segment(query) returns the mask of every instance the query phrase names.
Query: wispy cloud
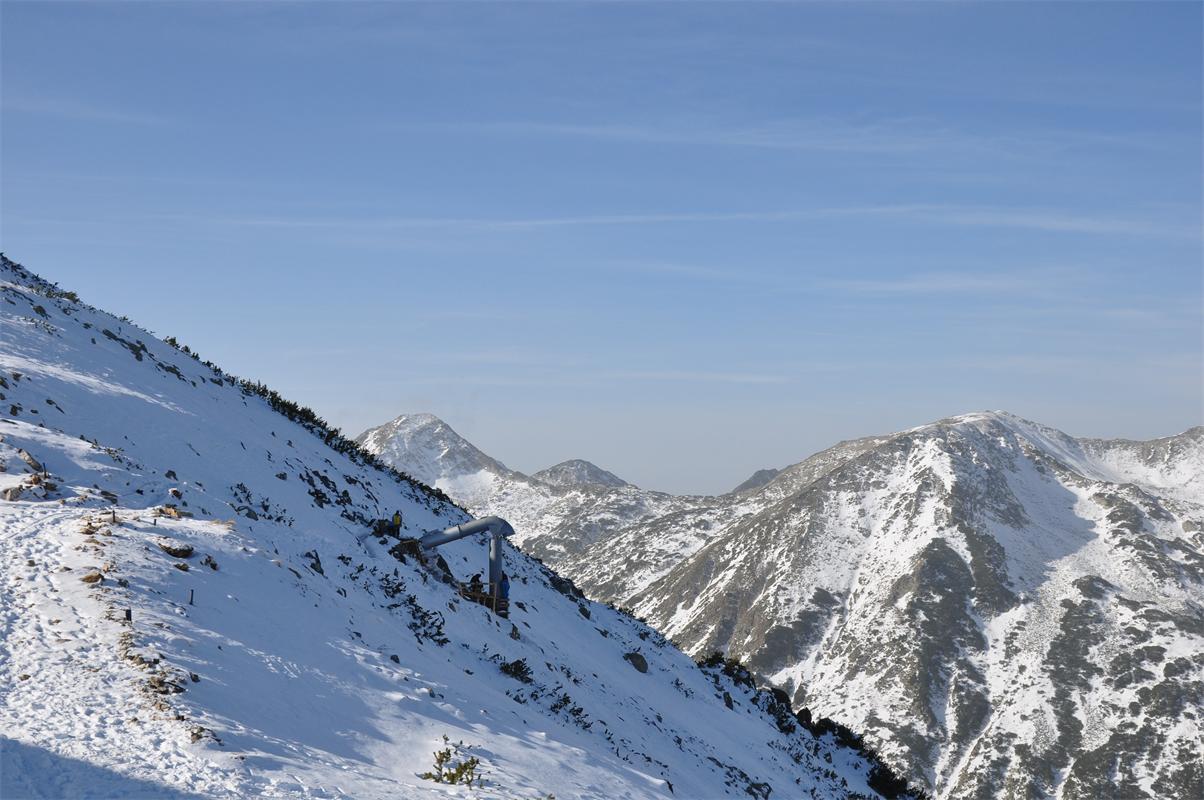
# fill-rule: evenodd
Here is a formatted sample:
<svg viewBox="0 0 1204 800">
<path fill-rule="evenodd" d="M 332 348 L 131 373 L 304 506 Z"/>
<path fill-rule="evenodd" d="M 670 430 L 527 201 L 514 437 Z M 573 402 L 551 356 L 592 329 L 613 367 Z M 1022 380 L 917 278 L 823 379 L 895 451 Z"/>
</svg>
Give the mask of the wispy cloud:
<svg viewBox="0 0 1204 800">
<path fill-rule="evenodd" d="M 394 126 L 409 129 L 431 129 L 490 136 L 573 138 L 635 144 L 699 146 L 874 155 L 939 154 L 944 160 L 953 155 L 1012 157 L 1048 156 L 1087 146 L 1148 150 L 1160 146 L 1160 137 L 1150 132 L 1106 133 L 1095 131 L 1048 129 L 979 133 L 916 118 L 900 118 L 865 121 L 821 118 L 806 120 L 767 121 L 741 126 L 727 125 L 708 120 L 627 123 L 518 121 L 409 122 Z"/>
<path fill-rule="evenodd" d="M 943 272 L 907 275 L 895 278 L 839 280 L 826 282 L 827 287 L 867 293 L 898 294 L 967 293 L 1030 291 L 1049 286 L 1050 280 L 1032 274 L 999 273 L 985 274 Z"/>
<path fill-rule="evenodd" d="M 783 375 L 764 373 L 747 373 L 715 371 L 665 370 L 633 370 L 606 373 L 604 377 L 617 380 L 715 383 L 738 384 L 775 384 L 788 382 L 789 378 Z"/>
<path fill-rule="evenodd" d="M 719 268 L 695 264 L 658 261 L 632 260 L 605 262 L 602 266 L 622 271 L 710 282 L 763 282 L 764 278 L 753 272 L 744 270 Z"/>
<path fill-rule="evenodd" d="M 16 96 L 6 95 L 0 103 L 0 112 L 50 116 L 89 122 L 121 124 L 152 125 L 163 124 L 169 120 L 162 116 L 101 105 L 77 99 L 42 97 Z"/>
<path fill-rule="evenodd" d="M 1146 236 L 1198 237 L 1201 231 L 1199 224 L 1180 226 L 1143 219 L 1100 216 L 1091 216 L 1055 211 L 1025 211 L 1006 209 L 988 209 L 932 207 L 918 212 L 921 217 L 927 215 L 931 220 L 961 226 L 1020 228 L 1057 232 L 1096 234 L 1116 234 Z"/>
<path fill-rule="evenodd" d="M 429 374 L 402 375 L 367 380 L 378 385 L 412 386 L 416 385 L 455 386 L 462 389 L 466 386 L 512 386 L 569 387 L 612 386 L 624 383 L 652 383 L 758 385 L 781 384 L 790 382 L 793 378 L 784 374 L 680 370 L 591 370 L 582 372 L 560 371 L 554 374 L 538 375 L 477 373 L 451 376 L 433 376 Z"/>
<path fill-rule="evenodd" d="M 955 142 L 960 146 L 981 149 L 987 146 L 987 142 L 954 135 L 948 131 L 907 130 L 893 125 L 871 125 L 854 126 L 832 123 L 770 123 L 755 126 L 728 128 L 706 125 L 681 126 L 518 122 L 494 122 L 452 127 L 484 133 L 584 138 L 634 143 L 692 145 L 789 150 L 866 153 L 892 153 L 913 152 L 949 146 Z"/>
<path fill-rule="evenodd" d="M 1203 231 L 1199 222 L 1175 222 L 1187 214 L 1163 208 L 1158 218 L 1081 213 L 1059 209 L 1022 210 L 1011 208 L 926 204 L 875 205 L 786 210 L 657 212 L 499 218 L 477 217 L 354 217 L 232 216 L 216 217 L 199 214 L 152 214 L 140 219 L 148 221 L 235 228 L 268 228 L 378 234 L 402 231 L 456 232 L 517 232 L 579 227 L 647 226 L 685 224 L 794 223 L 848 219 L 870 219 L 889 222 L 973 228 L 1004 228 L 1053 233 L 1199 240 Z M 647 262 L 640 269 L 715 278 L 732 277 L 731 272 L 681 264 Z M 129 219 L 45 219 L 28 217 L 7 219 L 10 224 L 65 226 L 109 224 L 133 221 Z"/>
<path fill-rule="evenodd" d="M 1191 353 L 1129 354 L 1083 354 L 998 353 L 976 358 L 953 358 L 942 361 L 944 368 L 971 371 L 1051 373 L 1062 376 L 1074 375 L 1106 380 L 1106 376 L 1119 370 L 1130 371 L 1139 369 L 1155 372 L 1167 367 L 1167 375 L 1190 374 L 1199 367 L 1199 355 Z"/>
<path fill-rule="evenodd" d="M 680 383 L 757 385 L 789 383 L 794 379 L 788 371 L 744 371 L 660 368 L 642 369 L 618 369 L 597 364 L 571 363 L 560 360 L 554 355 L 541 357 L 538 363 L 503 359 L 480 358 L 473 354 L 466 354 L 467 358 L 461 359 L 440 357 L 439 363 L 476 363 L 487 369 L 468 372 L 456 371 L 454 375 L 433 375 L 428 371 L 380 378 L 383 382 L 401 384 L 514 385 L 580 387 L 629 383 Z M 500 371 L 491 371 L 488 367 L 500 367 Z"/>
<path fill-rule="evenodd" d="M 256 227 L 369 230 L 410 229 L 443 229 L 514 230 L 567 227 L 645 225 L 681 223 L 736 222 L 772 222 L 821 217 L 843 212 L 837 210 L 808 211 L 692 212 L 602 214 L 550 217 L 505 218 L 453 217 L 330 218 L 300 217 L 264 217 L 258 216 L 211 218 L 202 218 L 191 215 L 167 215 L 160 219 L 179 221 L 200 221 L 212 224 L 249 227 Z"/>
<path fill-rule="evenodd" d="M 420 360 L 442 363 L 472 364 L 477 366 L 522 367 L 534 367 L 564 369 L 573 365 L 551 357 L 546 353 L 530 350 L 509 348 L 502 349 L 447 352 L 430 352 L 422 354 Z"/>
<path fill-rule="evenodd" d="M 264 217 L 260 216 L 206 218 L 190 215 L 165 216 L 160 219 L 233 226 L 296 229 L 323 229 L 371 231 L 441 229 L 491 231 L 514 231 L 572 227 L 713 223 L 765 223 L 852 218 L 870 218 L 962 227 L 1011 228 L 1060 233 L 1199 239 L 1201 231 L 1200 223 L 1179 224 L 1138 217 L 1087 214 L 1057 209 L 1022 210 L 1010 208 L 928 204 L 895 204 L 790 210 L 667 212 L 578 215 L 558 217 L 495 218 L 452 217 L 401 217 L 379 218 Z"/>
</svg>

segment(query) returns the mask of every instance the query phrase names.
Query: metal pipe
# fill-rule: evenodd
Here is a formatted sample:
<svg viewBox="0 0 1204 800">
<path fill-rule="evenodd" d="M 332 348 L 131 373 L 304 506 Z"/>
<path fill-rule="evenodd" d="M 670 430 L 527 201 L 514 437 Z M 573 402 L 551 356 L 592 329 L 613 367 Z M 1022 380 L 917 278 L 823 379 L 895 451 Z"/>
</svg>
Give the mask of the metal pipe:
<svg viewBox="0 0 1204 800">
<path fill-rule="evenodd" d="M 432 531 L 425 534 L 420 540 L 421 546 L 428 549 L 440 546 L 476 533 L 488 531 L 495 537 L 506 537 L 512 535 L 514 531 L 510 524 L 499 517 L 492 516 L 449 527 L 442 531 Z"/>
<path fill-rule="evenodd" d="M 442 531 L 431 531 L 420 539 L 420 545 L 425 549 L 432 549 L 477 533 L 486 532 L 491 534 L 489 553 L 489 585 L 490 593 L 496 596 L 503 571 L 501 539 L 513 535 L 514 531 L 510 524 L 500 517 L 490 516 L 450 527 Z"/>
<path fill-rule="evenodd" d="M 501 576 L 503 571 L 502 565 L 501 542 L 501 536 L 496 534 L 490 538 L 489 557 L 489 574 L 490 592 L 495 598 L 499 597 Z"/>
</svg>

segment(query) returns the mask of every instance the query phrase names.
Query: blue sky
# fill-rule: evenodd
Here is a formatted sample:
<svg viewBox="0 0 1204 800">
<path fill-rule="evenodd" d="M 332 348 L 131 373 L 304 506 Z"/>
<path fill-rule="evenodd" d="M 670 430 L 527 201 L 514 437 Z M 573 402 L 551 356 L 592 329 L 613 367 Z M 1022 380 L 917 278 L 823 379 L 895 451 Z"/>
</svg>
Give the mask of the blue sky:
<svg viewBox="0 0 1204 800">
<path fill-rule="evenodd" d="M 725 491 L 759 467 L 788 465 L 841 439 L 895 430 L 963 412 L 998 407 L 1083 435 L 1158 437 L 1202 422 L 1201 150 L 1201 6 L 1195 3 L 1087 4 L 88 4 L 5 2 L 1 7 L 0 242 L 9 256 L 98 305 L 186 343 L 233 372 L 259 378 L 353 433 L 407 411 L 435 412 L 492 455 L 524 471 L 583 456 L 641 485 L 673 491 Z"/>
</svg>

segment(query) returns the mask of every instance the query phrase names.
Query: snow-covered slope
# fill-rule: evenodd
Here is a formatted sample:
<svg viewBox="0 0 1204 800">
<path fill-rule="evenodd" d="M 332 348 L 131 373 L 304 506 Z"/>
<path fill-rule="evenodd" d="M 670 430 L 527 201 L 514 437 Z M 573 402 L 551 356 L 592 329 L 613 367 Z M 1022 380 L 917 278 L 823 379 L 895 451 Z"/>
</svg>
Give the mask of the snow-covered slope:
<svg viewBox="0 0 1204 800">
<path fill-rule="evenodd" d="M 690 652 L 723 651 L 748 663 L 763 680 L 788 691 L 796 707 L 807 706 L 859 730 L 889 759 L 941 798 L 1204 797 L 1204 428 L 1152 442 L 1081 440 L 1002 412 L 964 415 L 897 434 L 844 442 L 782 471 L 762 486 L 723 497 L 666 500 L 666 514 L 620 521 L 576 552 L 551 552 L 550 562 L 594 596 L 629 607 Z M 563 527 L 590 523 L 588 517 L 562 521 Z"/>
<path fill-rule="evenodd" d="M 0 796 L 21 797 L 531 797 L 876 797 L 868 784 L 872 763 L 819 726 L 796 720 L 780 696 L 755 691 L 739 670 L 719 665 L 703 669 L 648 627 L 608 607 L 584 600 L 571 584 L 511 547 L 505 549 L 514 605 L 508 621 L 458 597 L 443 571 L 418 559 L 412 535 L 465 520 L 465 513 L 428 487 L 379 467 L 306 411 L 255 385 L 238 381 L 125 321 L 91 308 L 5 259 L 0 261 L 0 609 Z M 452 787 L 423 779 L 447 736 L 455 763 L 477 757 L 485 788 Z M 468 538 L 440 549 L 452 573 L 461 580 L 484 566 L 485 542 Z M 374 522 L 398 509 L 404 517 L 403 537 L 381 536 Z"/>
</svg>

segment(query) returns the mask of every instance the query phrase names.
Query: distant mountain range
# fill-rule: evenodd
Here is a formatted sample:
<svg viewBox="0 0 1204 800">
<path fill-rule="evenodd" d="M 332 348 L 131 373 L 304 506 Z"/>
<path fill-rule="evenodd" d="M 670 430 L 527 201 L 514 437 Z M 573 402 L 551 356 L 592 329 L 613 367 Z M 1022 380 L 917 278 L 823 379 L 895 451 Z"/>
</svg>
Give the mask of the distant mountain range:
<svg viewBox="0 0 1204 800">
<path fill-rule="evenodd" d="M 586 462 L 529 476 L 507 469 L 429 415 L 406 415 L 359 438 L 369 450 L 445 490 L 474 513 L 499 513 L 515 523 L 522 547 L 571 577 L 591 596 L 629 607 L 696 656 L 718 649 L 747 663 L 762 680 L 787 690 L 791 700 L 857 729 L 912 780 L 942 798 L 1204 798 L 1204 427 L 1154 441 L 1079 439 L 1001 411 L 963 415 L 898 433 L 840 443 L 785 469 L 760 471 L 728 495 L 679 497 L 632 487 Z"/>
</svg>

